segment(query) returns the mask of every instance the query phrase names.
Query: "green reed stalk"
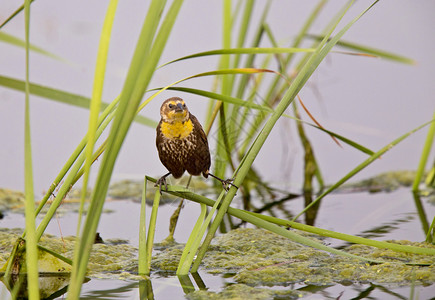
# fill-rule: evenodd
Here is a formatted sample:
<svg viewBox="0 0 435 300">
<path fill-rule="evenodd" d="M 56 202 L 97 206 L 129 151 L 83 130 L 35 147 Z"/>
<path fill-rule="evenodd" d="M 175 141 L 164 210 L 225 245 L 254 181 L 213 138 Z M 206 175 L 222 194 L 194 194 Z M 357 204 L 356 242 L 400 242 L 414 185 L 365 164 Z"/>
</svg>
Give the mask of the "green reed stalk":
<svg viewBox="0 0 435 300">
<path fill-rule="evenodd" d="M 190 250 L 193 246 L 195 241 L 195 237 L 200 236 L 200 231 L 203 224 L 204 224 L 205 218 L 207 211 L 206 205 L 202 203 L 200 203 L 201 207 L 201 211 L 200 215 L 197 220 L 187 241 L 178 265 L 176 274 L 179 275 L 188 274 L 189 270 L 188 268 L 192 265 L 192 261 L 186 263 L 187 256 L 190 252 Z"/>
<path fill-rule="evenodd" d="M 156 191 L 153 203 L 152 210 L 150 218 L 149 226 L 146 243 L 146 254 L 147 262 L 145 271 L 145 275 L 149 275 L 150 274 L 151 262 L 152 254 L 154 239 L 156 223 L 159 204 L 160 202 L 160 195 L 161 197 L 160 191 Z"/>
<path fill-rule="evenodd" d="M 427 232 L 426 239 L 425 241 L 429 243 L 435 244 L 435 215 L 430 226 Z"/>
<path fill-rule="evenodd" d="M 225 117 L 224 117 L 228 112 L 228 104 L 224 103 L 219 103 L 220 107 L 219 113 L 220 115 L 219 122 L 218 141 L 216 145 L 216 151 L 214 167 L 214 174 L 221 178 L 225 177 L 226 160 L 230 160 L 226 145 L 228 145 L 228 130 L 226 126 Z M 222 49 L 231 49 L 231 44 L 233 17 L 231 12 L 232 0 L 223 0 L 222 29 Z M 231 95 L 232 86 L 231 88 L 232 77 L 228 76 L 222 77 L 221 86 L 221 93 L 224 95 Z M 220 57 L 219 69 L 230 69 L 230 56 L 224 55 Z"/>
<path fill-rule="evenodd" d="M 0 41 L 19 47 L 26 48 L 26 42 L 23 40 L 12 35 L 8 34 L 5 32 L 0 31 Z M 34 51 L 32 52 L 38 53 L 59 61 L 63 62 L 68 63 L 66 60 L 50 52 L 29 43 L 29 50 Z"/>
<path fill-rule="evenodd" d="M 118 0 L 111 0 L 108 6 L 100 39 L 94 79 L 94 83 L 89 115 L 88 133 L 87 134 L 88 140 L 86 145 L 85 154 L 84 175 L 82 189 L 80 206 L 79 211 L 79 218 L 77 226 L 77 237 L 79 237 L 81 222 L 86 195 L 91 166 L 93 162 L 93 152 L 96 139 L 96 134 L 98 127 L 99 114 L 102 101 L 102 97 L 105 73 L 111 35 L 116 9 L 118 4 Z"/>
<path fill-rule="evenodd" d="M 434 142 L 435 132 L 435 122 L 432 122 L 432 123 L 429 128 L 424 146 L 422 152 L 422 153 L 417 171 L 416 176 L 413 183 L 412 190 L 414 191 L 418 191 L 422 178 L 424 175 L 425 169 L 427 162 L 431 149 L 432 146 Z M 435 114 L 434 112 L 433 118 L 435 121 Z"/>
<path fill-rule="evenodd" d="M 255 1 L 249 0 L 244 2 L 245 6 L 239 29 L 238 38 L 236 44 L 236 48 L 241 48 L 244 46 L 249 26 L 252 16 Z M 232 148 L 234 147 L 235 143 L 236 136 L 234 134 L 238 127 L 235 121 L 239 113 L 238 111 L 238 107 L 232 105 L 229 113 L 230 117 L 228 126 L 229 138 L 228 145 L 231 147 L 227 149 L 227 153 L 232 153 Z M 241 60 L 241 55 L 235 55 L 232 63 L 231 68 L 238 68 Z M 229 84 L 233 91 L 235 83 L 235 76 L 231 76 L 230 79 L 231 80 Z"/>
<path fill-rule="evenodd" d="M 35 210 L 33 178 L 33 166 L 32 159 L 30 115 L 29 90 L 29 49 L 30 15 L 30 0 L 25 0 L 24 6 L 25 16 L 25 29 L 26 51 L 26 57 L 25 59 L 26 65 L 25 104 L 25 132 L 24 151 L 25 155 L 24 159 L 25 167 L 25 219 L 27 235 L 25 248 L 26 255 L 27 277 L 29 299 L 39 299 L 39 284 L 38 261 L 38 254 L 35 224 Z"/>
<path fill-rule="evenodd" d="M 32 83 L 30 83 L 29 86 L 30 90 L 30 94 L 49 99 L 57 102 L 71 105 L 82 108 L 89 109 L 91 100 L 90 98 L 75 94 L 47 87 Z M 15 90 L 24 92 L 25 88 L 25 84 L 23 81 L 0 75 L 0 85 L 6 87 L 10 88 Z M 158 123 L 148 118 L 141 115 L 136 115 L 135 121 L 143 125 L 155 128 Z M 114 103 L 109 104 L 105 103 L 101 103 L 102 109 L 106 109 L 109 105 L 112 106 L 118 104 L 119 100 L 120 99 L 116 98 Z"/>
<path fill-rule="evenodd" d="M 148 262 L 150 259 L 147 254 L 147 244 L 146 221 L 146 203 L 147 183 L 147 179 L 145 176 L 144 181 L 141 202 L 140 214 L 139 237 L 138 270 L 138 275 L 148 275 L 150 270 L 148 268 Z"/>
<path fill-rule="evenodd" d="M 248 108 L 245 108 L 242 113 L 235 114 L 236 109 L 233 109 L 232 121 L 238 125 L 233 130 L 233 140 L 232 144 L 234 144 L 235 140 L 240 138 L 240 136 L 249 112 Z M 251 47 L 255 48 L 259 47 L 264 31 L 264 27 L 263 25 L 266 19 L 270 7 L 271 1 L 268 1 L 264 9 L 263 8 L 263 13 L 258 23 L 258 26 L 255 32 Z M 247 75 L 240 78 L 236 92 L 236 97 L 241 99 L 244 98 L 245 92 L 248 90 L 247 87 L 251 76 Z M 254 60 L 256 56 L 255 54 L 250 54 L 247 58 L 245 64 L 245 68 L 253 66 Z M 252 102 L 256 94 L 256 89 L 255 87 L 248 97 L 247 101 Z M 261 68 L 267 68 L 267 64 L 263 64 Z M 235 108 L 238 106 L 234 106 Z"/>
<path fill-rule="evenodd" d="M 29 7 L 30 7 L 30 4 L 35 0 L 31 0 L 28 2 L 26 2 L 22 5 L 11 15 L 1 24 L 0 25 L 0 29 L 4 26 L 10 21 L 17 15 L 22 11 L 24 10 L 26 5 Z M 26 15 L 26 12 L 25 13 Z"/>
<path fill-rule="evenodd" d="M 191 266 L 193 261 L 194 261 L 197 250 L 199 248 L 202 238 L 210 224 L 211 220 L 223 198 L 225 193 L 226 192 L 222 191 L 209 213 L 205 221 L 200 224 L 201 226 L 200 228 L 196 227 L 189 238 L 190 241 L 193 241 L 189 247 L 185 246 L 182 257 L 183 259 L 185 256 L 185 259 L 181 260 L 177 269 L 177 275 L 185 275 L 189 273 L 190 266 Z M 192 270 L 193 273 L 197 271 Z M 197 222 L 198 226 L 199 224 L 198 220 Z M 204 209 L 202 206 L 202 210 Z M 201 219 L 201 215 L 199 219 Z"/>
</svg>

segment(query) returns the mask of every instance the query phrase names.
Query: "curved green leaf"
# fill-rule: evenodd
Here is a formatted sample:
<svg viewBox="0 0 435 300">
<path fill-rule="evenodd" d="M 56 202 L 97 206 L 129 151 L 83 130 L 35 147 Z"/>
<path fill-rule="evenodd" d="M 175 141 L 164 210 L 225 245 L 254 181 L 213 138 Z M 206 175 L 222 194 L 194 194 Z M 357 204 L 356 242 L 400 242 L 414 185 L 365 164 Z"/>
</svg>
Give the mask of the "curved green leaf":
<svg viewBox="0 0 435 300">
<path fill-rule="evenodd" d="M 242 54 L 266 54 L 289 53 L 312 52 L 316 50 L 312 48 L 260 48 L 254 47 L 256 48 L 243 48 L 221 49 L 213 50 L 201 52 L 176 59 L 159 66 L 161 68 L 167 65 L 180 61 L 188 59 L 216 55 Z"/>
<path fill-rule="evenodd" d="M 273 112 L 273 109 L 264 105 L 257 104 L 252 102 L 237 98 L 203 90 L 185 87 L 169 87 L 168 90 L 172 90 L 189 93 L 205 97 L 206 98 L 214 99 L 229 103 L 235 104 L 241 106 L 255 109 L 271 113 Z M 343 136 L 329 130 L 325 129 L 313 124 L 294 117 L 286 114 L 283 114 L 282 116 L 301 122 L 325 132 L 326 133 L 335 137 L 341 141 L 362 152 L 369 155 L 373 155 L 375 152 Z"/>
<path fill-rule="evenodd" d="M 343 40 L 337 41 L 337 46 L 341 46 L 341 47 L 361 52 L 376 56 L 381 58 L 390 60 L 406 64 L 412 64 L 412 65 L 416 64 L 416 61 L 410 58 L 404 56 L 374 48 L 355 43 L 348 42 Z M 323 38 L 322 36 L 318 35 L 307 34 L 306 37 L 317 40 L 322 40 Z"/>
<path fill-rule="evenodd" d="M 14 36 L 6 33 L 2 31 L 0 31 L 0 41 L 2 41 L 18 47 L 25 48 L 26 44 L 25 41 Z M 63 58 L 41 48 L 34 45 L 30 44 L 29 49 L 35 52 L 63 62 L 68 62 L 67 60 Z"/>
<path fill-rule="evenodd" d="M 435 249 L 431 248 L 424 248 L 406 245 L 401 245 L 389 242 L 379 241 L 352 235 L 341 233 L 295 222 L 261 214 L 247 211 L 238 208 L 228 207 L 228 213 L 244 221 L 248 221 L 245 214 L 251 215 L 261 219 L 267 222 L 286 227 L 289 227 L 308 232 L 349 242 L 357 244 L 360 244 L 402 252 L 427 255 L 435 255 Z M 192 201 L 210 206 L 215 206 L 215 201 L 206 197 L 192 192 L 183 187 L 179 186 L 168 185 L 168 193 L 188 199 Z M 156 180 L 148 176 L 147 179 L 155 182 Z M 304 244 L 306 243 L 302 242 L 300 243 Z"/>
<path fill-rule="evenodd" d="M 83 96 L 55 89 L 32 83 L 29 83 L 29 89 L 31 94 L 58 102 L 75 106 L 83 108 L 89 109 L 90 105 L 90 98 Z M 0 85 L 9 88 L 19 91 L 24 92 L 25 88 L 25 83 L 24 81 L 0 75 Z M 143 125 L 154 128 L 157 126 L 157 122 L 153 120 L 146 117 L 140 115 L 136 115 L 135 121 Z M 108 104 L 106 103 L 101 104 L 101 109 L 107 108 Z"/>
</svg>

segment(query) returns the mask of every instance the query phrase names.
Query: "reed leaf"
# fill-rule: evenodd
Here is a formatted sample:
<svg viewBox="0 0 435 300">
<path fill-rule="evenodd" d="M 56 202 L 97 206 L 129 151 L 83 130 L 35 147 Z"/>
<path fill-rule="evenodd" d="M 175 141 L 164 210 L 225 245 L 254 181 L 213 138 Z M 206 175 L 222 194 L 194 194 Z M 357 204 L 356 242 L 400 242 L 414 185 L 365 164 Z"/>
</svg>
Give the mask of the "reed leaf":
<svg viewBox="0 0 435 300">
<path fill-rule="evenodd" d="M 138 266 L 138 275 L 144 275 L 149 274 L 148 263 L 149 259 L 147 251 L 147 244 L 146 221 L 146 203 L 147 183 L 147 179 L 145 176 L 144 180 L 142 194 L 140 212 L 139 238 Z"/>
<path fill-rule="evenodd" d="M 83 108 L 89 109 L 90 105 L 91 99 L 87 97 L 55 89 L 32 83 L 29 83 L 29 90 L 30 94 L 34 95 L 58 102 Z M 0 75 L 0 85 L 9 88 L 19 91 L 24 92 L 25 90 L 25 83 L 24 81 Z M 149 127 L 156 128 L 157 122 L 146 117 L 141 115 L 136 115 L 135 119 L 135 123 L 136 122 Z M 101 109 L 107 108 L 110 104 L 102 102 L 101 105 Z M 116 98 L 114 104 L 118 104 L 119 98 Z"/>
<path fill-rule="evenodd" d="M 22 5 L 11 15 L 1 24 L 0 25 L 0 29 L 2 28 L 17 15 L 22 11 L 24 10 L 25 4 Z M 35 0 L 30 0 L 30 5 L 33 1 Z"/>
<path fill-rule="evenodd" d="M 434 142 L 435 134 L 435 122 L 433 122 L 430 126 L 427 135 L 420 159 L 420 161 L 417 169 L 416 176 L 413 183 L 412 190 L 414 191 L 418 191 L 419 187 L 420 184 L 425 171 L 425 169 L 427 162 L 432 146 Z M 435 119 L 435 114 L 434 112 L 433 118 Z"/>
<path fill-rule="evenodd" d="M 104 22 L 99 45 L 94 80 L 92 99 L 90 105 L 89 122 L 87 135 L 88 139 L 86 146 L 85 153 L 84 175 L 83 182 L 81 200 L 79 211 L 79 218 L 77 228 L 77 237 L 79 236 L 83 209 L 86 196 L 91 165 L 93 162 L 93 152 L 96 139 L 96 132 L 98 128 L 98 121 L 101 104 L 106 66 L 112 29 L 116 10 L 118 2 L 118 0 L 111 0 L 109 3 Z"/>
<path fill-rule="evenodd" d="M 198 249 L 201 243 L 203 237 L 210 224 L 212 218 L 220 204 L 224 196 L 224 191 L 222 191 L 219 196 L 206 218 L 205 221 L 201 222 L 197 221 L 194 229 L 189 237 L 189 247 L 185 246 L 182 254 L 182 258 L 177 269 L 177 275 L 188 275 L 190 267 L 195 258 L 196 254 L 196 249 Z M 201 206 L 201 214 L 199 220 L 203 220 L 203 212 L 204 208 Z"/>
<path fill-rule="evenodd" d="M 33 172 L 31 137 L 30 114 L 30 103 L 29 98 L 30 94 L 29 89 L 29 63 L 30 17 L 30 0 L 25 0 L 24 4 L 25 18 L 25 46 L 26 50 L 25 61 L 26 65 L 25 94 L 25 126 L 24 141 L 25 189 L 25 220 L 27 235 L 25 249 L 26 255 L 27 277 L 27 284 L 29 299 L 39 299 L 39 284 L 38 261 L 38 255 L 35 222 L 35 202 L 34 195 Z"/>
<path fill-rule="evenodd" d="M 161 195 L 159 191 L 156 191 L 154 197 L 152 209 L 147 237 L 146 240 L 146 249 L 140 249 L 141 251 L 145 250 L 146 256 L 146 267 L 144 271 L 145 276 L 150 274 L 151 262 L 152 254 L 154 239 L 156 225 L 158 209 Z"/>
<path fill-rule="evenodd" d="M 260 48 L 254 47 L 256 48 L 239 48 L 223 49 L 219 49 L 201 52 L 179 58 L 168 62 L 158 67 L 160 68 L 173 63 L 184 60 L 188 59 L 197 58 L 215 55 L 219 55 L 242 54 L 267 54 L 290 53 L 300 53 L 307 52 L 311 53 L 316 50 L 312 48 Z"/>
<path fill-rule="evenodd" d="M 369 54 L 384 59 L 390 60 L 401 63 L 415 65 L 416 61 L 412 59 L 397 54 L 366 46 L 359 44 L 341 40 L 337 42 L 337 46 L 356 51 Z M 307 34 L 306 37 L 312 39 L 320 41 L 324 38 L 322 36 L 318 35 Z"/>
<path fill-rule="evenodd" d="M 0 41 L 19 47 L 26 48 L 26 41 L 25 41 L 7 33 L 0 31 Z M 67 60 L 63 58 L 41 48 L 31 44 L 29 44 L 29 50 L 33 51 L 36 53 L 38 53 L 46 56 L 63 62 L 67 62 Z"/>
<path fill-rule="evenodd" d="M 186 264 L 186 260 L 191 248 L 193 247 L 195 241 L 195 237 L 200 236 L 200 231 L 205 221 L 206 214 L 207 212 L 207 208 L 205 204 L 201 203 L 200 202 L 201 208 L 201 210 L 200 215 L 197 220 L 187 241 L 178 265 L 176 275 L 180 275 L 183 273 L 188 273 L 189 269 L 185 270 L 182 269 L 186 266 L 190 266 L 191 262 Z"/>
</svg>

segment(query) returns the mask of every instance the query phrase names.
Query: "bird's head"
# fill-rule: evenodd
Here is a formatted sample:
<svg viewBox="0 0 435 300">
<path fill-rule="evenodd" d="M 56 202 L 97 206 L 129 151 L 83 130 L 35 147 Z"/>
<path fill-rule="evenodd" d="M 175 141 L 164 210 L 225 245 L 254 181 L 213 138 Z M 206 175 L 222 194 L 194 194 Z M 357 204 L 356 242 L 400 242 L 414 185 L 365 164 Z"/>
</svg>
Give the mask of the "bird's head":
<svg viewBox="0 0 435 300">
<path fill-rule="evenodd" d="M 184 122 L 188 120 L 189 118 L 189 112 L 187 107 L 183 99 L 177 97 L 173 97 L 168 99 L 163 102 L 161 107 L 160 110 L 160 114 L 164 122 L 172 123 L 175 122 Z"/>
</svg>

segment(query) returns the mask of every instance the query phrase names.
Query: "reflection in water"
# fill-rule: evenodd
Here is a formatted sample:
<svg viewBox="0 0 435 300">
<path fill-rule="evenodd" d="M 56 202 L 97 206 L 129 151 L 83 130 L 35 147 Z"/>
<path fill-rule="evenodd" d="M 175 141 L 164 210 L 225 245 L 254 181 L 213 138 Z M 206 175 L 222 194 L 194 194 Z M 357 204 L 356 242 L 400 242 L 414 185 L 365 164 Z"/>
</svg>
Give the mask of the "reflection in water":
<svg viewBox="0 0 435 300">
<path fill-rule="evenodd" d="M 139 291 L 140 299 L 143 300 L 143 299 L 152 300 L 154 299 L 154 295 L 153 291 L 152 284 L 151 280 L 147 279 L 148 280 L 140 280 L 139 283 Z"/>
<path fill-rule="evenodd" d="M 190 293 L 195 291 L 195 288 L 193 284 L 188 275 L 179 275 L 178 278 L 180 283 L 183 290 L 186 295 Z"/>
<path fill-rule="evenodd" d="M 315 222 L 320 206 L 320 204 L 322 200 L 319 200 L 306 211 L 304 215 L 305 215 L 305 223 L 308 225 L 314 226 Z M 313 202 L 312 198 L 312 194 L 311 191 L 308 191 L 304 192 L 304 206 L 307 207 Z"/>
<path fill-rule="evenodd" d="M 376 238 L 381 237 L 390 232 L 399 228 L 399 225 L 403 223 L 407 223 L 414 219 L 414 213 L 408 213 L 403 217 L 392 220 L 389 221 L 377 226 L 375 226 L 367 230 L 362 231 L 358 236 L 364 237 L 367 238 Z"/>
<path fill-rule="evenodd" d="M 69 274 L 49 273 L 40 273 L 39 278 L 40 298 L 45 299 L 55 299 L 61 296 L 67 292 L 68 285 L 70 277 Z M 28 295 L 27 284 L 27 274 L 22 274 L 18 275 L 10 275 L 9 280 L 3 277 L 1 280 L 10 293 L 19 299 L 27 299 Z"/>
<path fill-rule="evenodd" d="M 417 192 L 413 192 L 414 203 L 415 203 L 418 214 L 422 225 L 423 231 L 426 236 L 426 242 L 432 242 L 432 236 L 429 231 L 430 226 L 423 206 L 421 200 L 420 196 Z"/>
<path fill-rule="evenodd" d="M 119 280 L 120 281 L 110 280 L 101 280 L 105 283 L 103 289 L 88 290 L 88 288 L 85 284 L 82 289 L 82 294 L 79 299 L 123 299 L 121 298 L 127 299 L 131 297 L 127 296 L 138 289 L 138 282 L 127 282 Z M 92 284 L 97 282 L 96 280 L 92 280 L 88 283 Z M 114 285 L 120 285 L 114 289 L 113 287 Z"/>
</svg>

